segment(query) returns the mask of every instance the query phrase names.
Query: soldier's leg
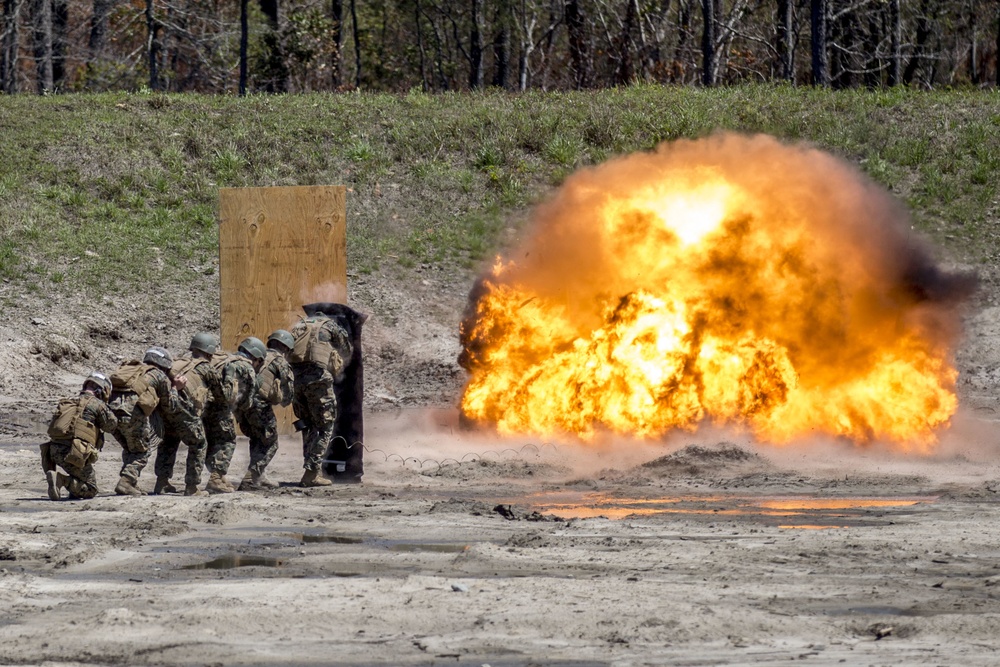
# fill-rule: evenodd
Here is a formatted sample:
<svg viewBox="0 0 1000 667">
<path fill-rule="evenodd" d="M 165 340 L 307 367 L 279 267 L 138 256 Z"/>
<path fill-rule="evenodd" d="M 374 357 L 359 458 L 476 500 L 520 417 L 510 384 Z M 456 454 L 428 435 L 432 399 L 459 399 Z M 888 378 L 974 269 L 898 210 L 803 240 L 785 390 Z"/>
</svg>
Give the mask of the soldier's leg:
<svg viewBox="0 0 1000 667">
<path fill-rule="evenodd" d="M 158 479 L 164 478 L 168 480 L 172 478 L 174 471 L 178 449 L 180 444 L 180 436 L 173 428 L 167 427 L 164 438 L 157 449 L 154 465 L 154 471 Z"/>
<path fill-rule="evenodd" d="M 50 448 L 52 460 L 66 471 L 66 475 L 58 475 L 59 487 L 65 487 L 69 492 L 69 497 L 75 499 L 89 499 L 95 497 L 98 491 L 96 471 L 92 463 L 87 463 L 81 467 L 75 466 L 67 463 L 66 457 L 72 449 L 67 446 L 56 446 Z"/>
<path fill-rule="evenodd" d="M 258 476 L 263 475 L 266 468 L 276 454 L 278 447 L 278 438 L 276 418 L 272 407 L 268 405 L 255 411 L 253 417 L 255 423 L 252 427 L 255 434 L 250 440 L 250 462 L 249 469 Z"/>
<path fill-rule="evenodd" d="M 205 466 L 207 446 L 207 438 L 201 420 L 197 419 L 185 425 L 184 441 L 188 449 L 186 462 L 185 483 L 187 488 L 197 487 L 201 482 L 202 472 Z"/>
<path fill-rule="evenodd" d="M 137 483 L 140 473 L 148 462 L 152 430 L 149 420 L 137 405 L 125 422 L 119 424 L 119 429 L 115 432 L 115 436 L 122 445 L 122 467 L 120 473 L 121 478 L 133 485 Z"/>
<path fill-rule="evenodd" d="M 308 432 L 308 437 L 304 441 L 304 468 L 308 471 L 319 471 L 323 456 L 330 444 L 333 434 L 337 405 L 332 382 L 314 382 L 304 387 L 303 393 L 307 403 L 309 418 L 312 427 Z"/>
<path fill-rule="evenodd" d="M 211 425 L 212 434 L 209 438 L 210 447 L 214 443 L 214 450 L 210 457 L 206 456 L 206 465 L 210 471 L 224 476 L 227 472 L 234 453 L 236 441 L 236 434 L 234 418 L 231 413 Z"/>
</svg>

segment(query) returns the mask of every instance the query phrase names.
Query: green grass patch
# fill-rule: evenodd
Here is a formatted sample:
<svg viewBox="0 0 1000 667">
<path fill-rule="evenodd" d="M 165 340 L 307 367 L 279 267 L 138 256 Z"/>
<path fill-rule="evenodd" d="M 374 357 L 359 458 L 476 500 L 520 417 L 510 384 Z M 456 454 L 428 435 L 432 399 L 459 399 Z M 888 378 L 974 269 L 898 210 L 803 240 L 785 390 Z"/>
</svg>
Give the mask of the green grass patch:
<svg viewBox="0 0 1000 667">
<path fill-rule="evenodd" d="M 763 85 L 710 90 L 648 86 L 581 92 L 508 94 L 492 91 L 473 94 L 366 94 L 228 97 L 126 94 L 34 97 L 0 96 L 6 139 L 0 146 L 0 277 L 40 289 L 80 285 L 99 293 L 126 293 L 165 281 L 179 284 L 213 272 L 216 260 L 218 191 L 219 187 L 340 184 L 348 186 L 348 251 L 350 268 L 360 272 L 430 263 L 472 266 L 496 254 L 509 224 L 577 169 L 626 152 L 651 149 L 663 141 L 704 136 L 721 129 L 806 141 L 855 163 L 913 207 L 915 224 L 965 262 L 987 262 L 999 257 L 997 179 L 1000 168 L 1000 97 L 989 91 L 825 90 Z"/>
</svg>

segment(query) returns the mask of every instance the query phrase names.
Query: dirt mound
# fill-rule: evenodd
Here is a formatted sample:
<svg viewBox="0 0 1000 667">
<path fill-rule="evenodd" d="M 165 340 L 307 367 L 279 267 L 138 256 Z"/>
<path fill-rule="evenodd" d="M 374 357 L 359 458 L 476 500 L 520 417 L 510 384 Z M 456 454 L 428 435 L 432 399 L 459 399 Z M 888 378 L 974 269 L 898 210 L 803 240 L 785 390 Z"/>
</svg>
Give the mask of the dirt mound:
<svg viewBox="0 0 1000 667">
<path fill-rule="evenodd" d="M 639 468 L 669 475 L 684 475 L 697 476 L 735 467 L 760 466 L 770 466 L 769 462 L 757 454 L 746 450 L 732 443 L 721 442 L 711 448 L 699 445 L 689 445 L 680 450 L 645 463 Z"/>
<path fill-rule="evenodd" d="M 424 475 L 449 479 L 472 480 L 495 478 L 521 479 L 540 478 L 551 478 L 567 473 L 568 469 L 557 465 L 519 460 L 503 460 L 499 461 L 482 459 L 471 461 L 449 461 L 441 462 L 437 468 L 432 465 L 427 466 L 427 470 L 422 472 Z"/>
</svg>

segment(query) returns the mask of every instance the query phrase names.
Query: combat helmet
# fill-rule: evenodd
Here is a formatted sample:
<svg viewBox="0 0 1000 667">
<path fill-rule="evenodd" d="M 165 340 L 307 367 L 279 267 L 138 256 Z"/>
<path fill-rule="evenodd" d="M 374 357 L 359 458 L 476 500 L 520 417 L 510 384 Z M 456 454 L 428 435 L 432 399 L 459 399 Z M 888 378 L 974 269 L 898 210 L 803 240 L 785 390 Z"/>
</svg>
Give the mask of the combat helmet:
<svg viewBox="0 0 1000 667">
<path fill-rule="evenodd" d="M 88 385 L 93 385 L 97 390 L 98 397 L 106 401 L 109 399 L 112 391 L 112 384 L 109 378 L 102 373 L 94 371 L 90 374 L 83 383 L 83 388 L 86 389 Z"/>
<path fill-rule="evenodd" d="M 153 346 L 146 351 L 143 357 L 143 363 L 150 364 L 155 366 L 165 371 L 169 371 L 173 363 L 173 359 L 171 353 L 165 348 L 158 346 Z"/>
<path fill-rule="evenodd" d="M 272 342 L 277 342 L 284 346 L 289 350 L 293 350 L 295 341 L 291 333 L 283 329 L 278 329 L 271 333 L 268 339 L 268 343 L 269 347 Z"/>
<path fill-rule="evenodd" d="M 209 332 L 199 332 L 194 335 L 189 346 L 189 350 L 194 351 L 200 351 L 206 354 L 211 355 L 215 354 L 219 346 L 218 338 L 213 334 Z"/>
<path fill-rule="evenodd" d="M 238 350 L 245 353 L 248 356 L 256 360 L 263 360 L 266 356 L 266 348 L 264 344 L 260 339 L 251 336 L 244 339 L 238 346 Z"/>
</svg>

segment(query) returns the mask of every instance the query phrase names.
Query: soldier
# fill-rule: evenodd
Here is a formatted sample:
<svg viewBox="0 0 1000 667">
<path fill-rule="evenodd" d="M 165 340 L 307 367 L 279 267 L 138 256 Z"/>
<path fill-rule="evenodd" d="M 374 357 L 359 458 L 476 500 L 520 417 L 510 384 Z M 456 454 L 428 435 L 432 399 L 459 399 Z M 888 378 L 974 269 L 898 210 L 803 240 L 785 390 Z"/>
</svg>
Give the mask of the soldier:
<svg viewBox="0 0 1000 667">
<path fill-rule="evenodd" d="M 293 377 L 287 358 L 294 344 L 294 340 L 288 331 L 279 328 L 268 337 L 266 356 L 256 381 L 256 391 L 250 407 L 239 420 L 240 429 L 249 437 L 250 465 L 239 487 L 240 491 L 274 488 L 278 485 L 266 477 L 265 469 L 278 450 L 277 422 L 273 409 L 274 405 L 289 406 L 293 396 Z"/>
<path fill-rule="evenodd" d="M 112 391 L 109 403 L 119 423 L 114 435 L 122 447 L 122 458 L 123 464 L 115 493 L 119 495 L 144 495 L 137 485 L 141 472 L 148 462 L 151 452 L 163 437 L 162 412 L 174 412 L 181 409 L 181 400 L 177 392 L 186 386 L 186 380 L 183 376 L 171 380 L 167 375 L 173 363 L 172 355 L 164 348 L 155 345 L 146 351 L 141 362 L 136 360 L 128 361 L 111 374 Z"/>
<path fill-rule="evenodd" d="M 255 391 L 256 375 L 266 356 L 266 348 L 260 340 L 254 337 L 248 337 L 239 344 L 238 354 L 216 353 L 212 358 L 211 365 L 220 373 L 225 401 L 221 403 L 211 402 L 204 416 L 208 446 L 205 462 L 211 475 L 205 489 L 210 493 L 230 493 L 236 490 L 225 478 L 235 449 L 236 437 L 235 415 L 241 417 L 249 409 Z"/>
<path fill-rule="evenodd" d="M 199 332 L 193 337 L 189 346 L 190 353 L 174 361 L 170 377 L 185 376 L 187 385 L 180 395 L 187 400 L 183 408 L 176 412 L 164 413 L 164 438 L 158 449 L 155 464 L 157 479 L 153 494 L 176 492 L 176 488 L 170 483 L 180 442 L 184 442 L 188 448 L 185 477 L 184 495 L 201 495 L 199 488 L 207 450 L 207 438 L 202 417 L 209 402 L 226 402 L 219 373 L 209 362 L 218 348 L 217 338 L 209 332 Z"/>
<path fill-rule="evenodd" d="M 78 397 L 60 400 L 47 432 L 52 441 L 41 445 L 42 466 L 47 478 L 48 495 L 51 500 L 61 500 L 61 489 L 66 488 L 71 499 L 91 499 L 98 493 L 97 480 L 94 465 L 104 444 L 104 432 L 113 432 L 117 427 L 117 418 L 105 402 L 110 396 L 112 388 L 110 380 L 103 374 L 94 371 L 85 381 Z M 67 474 L 57 473 L 56 465 L 61 466 Z"/>
<path fill-rule="evenodd" d="M 342 377 L 346 365 L 353 357 L 353 349 L 348 332 L 333 319 L 317 310 L 295 324 L 292 330 L 294 345 L 290 358 L 294 381 L 293 409 L 303 432 L 304 473 L 300 482 L 302 487 L 325 486 L 333 484 L 320 474 L 323 458 L 333 439 L 338 407 L 334 386 Z"/>
</svg>

